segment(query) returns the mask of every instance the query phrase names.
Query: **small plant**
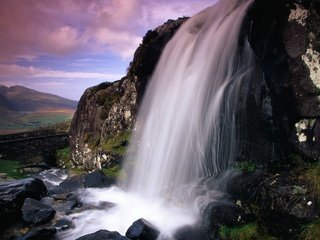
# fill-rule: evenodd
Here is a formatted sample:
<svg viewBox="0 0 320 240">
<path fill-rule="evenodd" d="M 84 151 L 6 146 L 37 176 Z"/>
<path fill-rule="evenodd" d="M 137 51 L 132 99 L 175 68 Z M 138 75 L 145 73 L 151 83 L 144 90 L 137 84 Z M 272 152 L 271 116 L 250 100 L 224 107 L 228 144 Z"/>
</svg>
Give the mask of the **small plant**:
<svg viewBox="0 0 320 240">
<path fill-rule="evenodd" d="M 118 165 L 114 165 L 114 166 L 106 168 L 102 168 L 102 171 L 108 176 L 112 177 L 116 177 L 120 176 L 121 172 L 121 167 Z"/>
<path fill-rule="evenodd" d="M 238 227 L 229 228 L 229 227 L 222 226 L 220 230 L 220 235 L 223 240 L 248 240 L 252 239 L 257 240 L 276 240 L 276 238 L 269 236 L 268 236 L 262 232 L 260 230 L 257 224 L 255 223 L 251 223 L 246 225 Z"/>
<path fill-rule="evenodd" d="M 102 149 L 107 152 L 118 155 L 124 156 L 127 150 L 127 145 L 129 141 L 130 137 L 130 133 L 128 132 L 123 132 L 125 133 L 120 133 L 116 135 L 105 140 L 105 141 L 102 145 Z"/>
<path fill-rule="evenodd" d="M 254 172 L 256 170 L 256 166 L 255 163 L 248 161 L 243 161 L 239 163 L 238 164 L 237 166 L 241 171 L 249 173 L 250 172 Z"/>
<path fill-rule="evenodd" d="M 68 147 L 66 148 L 57 150 L 56 153 L 56 157 L 58 166 L 60 167 L 69 169 L 73 167 L 73 165 L 71 161 L 71 155 L 70 148 Z"/>
</svg>

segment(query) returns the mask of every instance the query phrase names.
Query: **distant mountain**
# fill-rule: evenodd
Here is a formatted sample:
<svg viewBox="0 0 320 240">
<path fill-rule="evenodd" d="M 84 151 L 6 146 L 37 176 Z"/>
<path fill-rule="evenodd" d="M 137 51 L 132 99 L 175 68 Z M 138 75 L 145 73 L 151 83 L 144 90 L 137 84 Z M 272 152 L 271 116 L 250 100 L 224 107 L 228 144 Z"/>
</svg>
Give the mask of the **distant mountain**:
<svg viewBox="0 0 320 240">
<path fill-rule="evenodd" d="M 66 109 L 75 110 L 77 105 L 77 101 L 72 100 L 60 97 L 56 95 L 41 92 L 21 86 L 15 86 L 7 87 L 3 85 L 0 85 L 0 110 L 5 113 L 7 112 L 20 111 L 35 111 L 53 109 Z"/>
</svg>

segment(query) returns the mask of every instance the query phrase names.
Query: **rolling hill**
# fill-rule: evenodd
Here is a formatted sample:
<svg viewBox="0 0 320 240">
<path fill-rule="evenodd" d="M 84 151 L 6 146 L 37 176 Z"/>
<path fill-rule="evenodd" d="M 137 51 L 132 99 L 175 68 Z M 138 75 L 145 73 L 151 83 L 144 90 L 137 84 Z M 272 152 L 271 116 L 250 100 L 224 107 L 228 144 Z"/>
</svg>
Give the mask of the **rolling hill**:
<svg viewBox="0 0 320 240">
<path fill-rule="evenodd" d="M 17 86 L 7 87 L 3 85 L 0 85 L 0 113 L 2 114 L 0 118 L 0 134 L 5 134 L 31 130 L 36 128 L 71 120 L 76 109 L 77 101 L 72 100 L 60 97 L 56 95 L 41 92 L 21 86 Z"/>
<path fill-rule="evenodd" d="M 3 85 L 0 85 L 0 106 L 9 110 L 18 111 L 35 111 L 49 109 L 76 109 L 77 101 L 72 100 L 60 97 L 56 95 L 41 92 L 21 86 L 15 86 L 7 87 Z"/>
</svg>

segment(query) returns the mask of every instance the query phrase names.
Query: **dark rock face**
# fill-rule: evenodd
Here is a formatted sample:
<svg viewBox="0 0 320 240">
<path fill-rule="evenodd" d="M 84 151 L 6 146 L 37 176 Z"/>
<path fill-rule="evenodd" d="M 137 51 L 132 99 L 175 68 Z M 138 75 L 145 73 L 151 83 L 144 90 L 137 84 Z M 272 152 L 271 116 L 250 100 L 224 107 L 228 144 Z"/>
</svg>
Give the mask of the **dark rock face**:
<svg viewBox="0 0 320 240">
<path fill-rule="evenodd" d="M 214 240 L 214 238 L 209 232 L 207 228 L 203 226 L 196 225 L 194 226 L 185 226 L 177 230 L 175 234 L 174 235 L 174 239 L 177 240 L 195 240 L 199 239 L 204 240 Z"/>
<path fill-rule="evenodd" d="M 53 239 L 53 238 L 57 231 L 55 228 L 48 228 L 50 229 L 45 228 L 44 229 L 34 230 L 33 230 L 26 234 L 16 239 L 19 240 L 48 240 Z"/>
<path fill-rule="evenodd" d="M 158 229 L 145 219 L 141 218 L 133 223 L 128 229 L 125 235 L 130 239 L 135 240 L 156 240 L 160 233 Z"/>
<path fill-rule="evenodd" d="M 33 224 L 45 223 L 51 220 L 54 216 L 56 211 L 52 208 L 51 207 L 36 200 L 29 198 L 27 198 L 24 202 L 24 203 L 21 210 L 23 219 L 27 222 Z"/>
<path fill-rule="evenodd" d="M 0 184 L 0 221 L 1 227 L 9 225 L 16 221 L 15 220 L 19 218 L 21 214 L 20 210 L 26 198 L 31 198 L 38 199 L 38 200 L 42 197 L 46 196 L 47 190 L 45 186 L 41 180 L 37 179 L 28 178 L 28 179 L 19 180 L 11 182 Z"/>
<path fill-rule="evenodd" d="M 203 221 L 205 226 L 207 226 L 211 228 L 217 228 L 221 225 L 231 227 L 233 227 L 245 224 L 251 221 L 253 218 L 237 205 L 231 202 L 216 202 L 208 205 L 204 211 L 205 215 Z"/>
<path fill-rule="evenodd" d="M 110 177 L 107 177 L 102 170 L 95 170 L 95 171 L 84 176 L 84 186 L 88 188 L 89 187 L 101 188 L 105 187 L 109 187 L 114 184 L 116 183 L 115 179 Z"/>
<path fill-rule="evenodd" d="M 318 38 L 319 40 L 319 5 L 310 2 L 304 4 L 293 1 L 256 1 L 248 15 L 248 28 L 247 33 L 250 44 L 256 56 L 258 65 L 263 73 L 262 86 L 256 82 L 252 83 L 252 90 L 247 101 L 247 121 L 243 136 L 242 151 L 239 158 L 244 158 L 255 163 L 264 169 L 273 170 L 287 166 L 292 165 L 292 161 L 287 157 L 293 152 L 298 152 L 309 158 L 316 158 L 320 156 L 319 132 L 317 125 L 320 114 L 319 87 L 319 73 L 320 64 Z"/>
<path fill-rule="evenodd" d="M 229 184 L 229 191 L 232 195 L 237 197 L 237 204 L 245 211 L 253 214 L 257 217 L 260 224 L 270 233 L 278 237 L 286 239 L 291 239 L 296 236 L 301 230 L 301 225 L 316 220 L 320 210 L 317 207 L 317 200 L 310 189 L 307 183 L 297 177 L 296 173 L 279 174 L 271 175 L 263 173 L 252 173 L 238 176 Z"/>
<path fill-rule="evenodd" d="M 100 230 L 96 232 L 91 234 L 86 235 L 76 239 L 77 240 L 129 240 L 129 239 L 121 235 L 117 232 L 113 232 L 106 230 Z"/>
<path fill-rule="evenodd" d="M 102 166 L 110 166 L 120 163 L 124 153 L 118 150 L 126 145 L 131 131 L 135 123 L 139 103 L 143 95 L 144 90 L 163 49 L 175 32 L 186 19 L 182 18 L 175 21 L 170 20 L 161 26 L 152 31 L 149 31 L 144 38 L 142 43 L 135 53 L 133 61 L 130 65 L 127 76 L 116 82 L 112 83 L 103 83 L 97 86 L 87 89 L 81 98 L 76 112 L 72 121 L 70 133 L 72 157 L 74 164 L 90 170 L 98 168 Z M 117 139 L 117 142 L 112 142 L 112 139 Z"/>
</svg>

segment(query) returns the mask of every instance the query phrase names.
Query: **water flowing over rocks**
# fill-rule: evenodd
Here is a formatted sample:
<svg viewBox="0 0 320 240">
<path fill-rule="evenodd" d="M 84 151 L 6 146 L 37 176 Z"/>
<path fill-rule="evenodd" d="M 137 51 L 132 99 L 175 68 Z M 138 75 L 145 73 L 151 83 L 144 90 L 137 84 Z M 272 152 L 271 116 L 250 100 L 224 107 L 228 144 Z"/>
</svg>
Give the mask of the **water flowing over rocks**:
<svg viewBox="0 0 320 240">
<path fill-rule="evenodd" d="M 270 234 L 281 239 L 296 239 L 307 224 L 319 221 L 319 197 L 316 192 L 317 172 L 312 176 L 307 176 L 313 168 L 316 169 L 320 158 L 320 85 L 319 81 L 320 67 L 320 3 L 316 0 L 303 0 L 299 1 L 289 0 L 255 0 L 247 15 L 238 46 L 243 49 L 247 38 L 254 55 L 257 67 L 254 72 L 252 80 L 244 83 L 240 92 L 248 94 L 239 97 L 239 108 L 234 112 L 238 145 L 235 153 L 236 161 L 234 168 L 241 172 L 227 183 L 226 191 L 229 202 L 223 202 L 219 205 L 208 205 L 203 214 L 204 231 L 197 232 L 191 227 L 180 231 L 176 239 L 187 239 L 185 235 L 199 236 L 203 239 L 209 226 L 215 237 L 221 238 L 220 232 L 223 227 L 238 227 L 254 221 Z M 174 33 L 186 19 L 180 19 L 175 21 L 169 21 L 156 29 L 147 33 L 141 45 L 136 52 L 127 74 L 124 78 L 114 83 L 104 83 L 86 90 L 79 103 L 70 131 L 72 154 L 74 164 L 88 170 L 104 167 L 110 167 L 121 162 L 125 154 L 122 150 L 128 143 L 131 133 L 134 129 L 138 110 L 148 82 L 163 49 Z M 91 183 L 87 186 L 96 186 L 96 183 Z M 190 117 L 194 110 L 190 107 Z"/>
<path fill-rule="evenodd" d="M 105 166 L 111 166 L 120 162 L 124 154 L 116 150 L 129 140 L 129 134 L 134 126 L 138 109 L 144 90 L 165 45 L 171 38 L 175 32 L 186 19 L 185 17 L 174 21 L 170 20 L 163 25 L 147 33 L 144 38 L 142 43 L 136 51 L 132 62 L 129 67 L 127 76 L 116 82 L 112 83 L 102 83 L 94 87 L 87 89 L 81 98 L 76 112 L 73 119 L 70 131 L 70 139 L 71 143 L 72 157 L 74 164 L 91 170 Z M 119 139 L 120 143 L 110 142 L 109 139 Z"/>
</svg>

